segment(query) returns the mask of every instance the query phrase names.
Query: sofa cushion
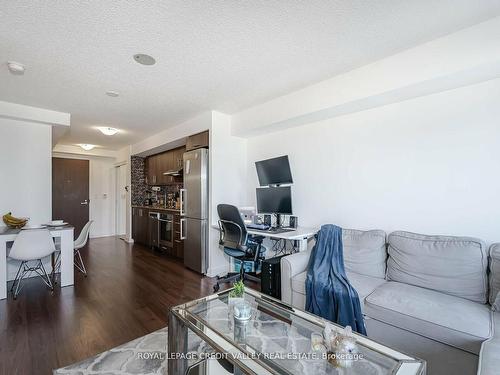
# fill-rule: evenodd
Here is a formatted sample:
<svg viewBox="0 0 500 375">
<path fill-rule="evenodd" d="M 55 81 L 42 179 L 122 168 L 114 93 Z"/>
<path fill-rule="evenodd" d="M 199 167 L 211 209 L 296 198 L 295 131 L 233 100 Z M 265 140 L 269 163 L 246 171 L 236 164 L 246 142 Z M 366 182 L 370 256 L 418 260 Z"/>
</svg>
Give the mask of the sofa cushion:
<svg viewBox="0 0 500 375">
<path fill-rule="evenodd" d="M 478 369 L 477 375 L 493 375 L 499 373 L 500 353 L 500 313 L 493 313 L 493 336 L 482 344 L 480 354 Z"/>
<path fill-rule="evenodd" d="M 485 304 L 487 300 L 487 255 L 484 242 L 478 239 L 466 237 L 436 236 L 431 236 L 398 231 L 390 234 L 388 251 L 389 255 L 387 263 L 387 279 L 422 287 Z"/>
<path fill-rule="evenodd" d="M 490 271 L 489 280 L 489 285 L 490 289 L 489 296 L 489 301 L 496 311 L 500 311 L 500 301 L 496 301 L 498 294 L 500 290 L 500 243 L 497 243 L 490 246 L 490 262 L 489 267 Z"/>
<path fill-rule="evenodd" d="M 387 253 L 386 248 L 386 233 L 381 230 L 375 230 L 365 231 L 350 229 L 343 229 L 342 233 L 343 235 L 344 261 L 346 271 L 350 271 L 359 274 L 374 277 L 385 278 Z"/>
<path fill-rule="evenodd" d="M 491 311 L 487 305 L 476 303 L 469 300 L 414 286 L 395 282 L 387 282 L 374 290 L 365 300 L 365 314 L 371 318 L 458 348 L 475 354 L 479 354 L 481 343 L 492 335 L 491 318 Z"/>
<path fill-rule="evenodd" d="M 364 299 L 378 287 L 387 282 L 383 279 L 358 274 L 351 272 L 347 272 L 347 276 L 351 284 L 356 290 L 360 299 L 361 305 L 362 310 L 364 302 L 363 304 Z M 305 288 L 305 284 L 307 273 L 306 271 L 299 274 L 292 278 L 292 291 L 301 295 L 305 296 L 306 292 Z M 304 308 L 305 304 L 306 303 L 302 303 L 302 298 L 300 298 L 300 306 L 295 304 L 297 297 L 293 301 L 293 306 L 300 308 Z"/>
</svg>

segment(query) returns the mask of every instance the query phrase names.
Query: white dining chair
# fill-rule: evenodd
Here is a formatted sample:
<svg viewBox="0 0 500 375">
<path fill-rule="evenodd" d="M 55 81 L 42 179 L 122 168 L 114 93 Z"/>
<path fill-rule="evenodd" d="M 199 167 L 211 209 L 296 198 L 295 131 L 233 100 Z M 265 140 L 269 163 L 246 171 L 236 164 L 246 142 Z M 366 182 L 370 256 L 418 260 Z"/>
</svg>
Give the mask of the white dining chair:
<svg viewBox="0 0 500 375">
<path fill-rule="evenodd" d="M 82 258 L 80 253 L 80 249 L 84 247 L 87 244 L 89 236 L 90 228 L 93 222 L 91 219 L 89 222 L 87 222 L 77 239 L 74 242 L 74 254 L 75 262 L 74 260 L 75 267 L 81 271 L 87 277 L 87 272 Z"/>
<path fill-rule="evenodd" d="M 85 225 L 81 231 L 78 237 L 74 242 L 74 264 L 76 268 L 86 276 L 87 276 L 86 268 L 80 253 L 80 249 L 84 247 L 87 243 L 89 238 L 90 228 L 94 220 L 89 220 Z M 54 274 L 60 270 L 60 250 L 58 249 L 55 251 L 58 253 L 55 260 L 53 269 L 52 273 L 52 277 L 54 280 Z"/>
<path fill-rule="evenodd" d="M 55 244 L 49 230 L 45 229 L 34 229 L 32 230 L 21 230 L 17 236 L 13 244 L 8 257 L 21 262 L 15 278 L 11 288 L 15 300 L 22 288 L 21 284 L 24 278 L 29 277 L 35 272 L 52 291 L 54 289 L 51 281 L 45 270 L 42 260 L 55 252 Z"/>
</svg>

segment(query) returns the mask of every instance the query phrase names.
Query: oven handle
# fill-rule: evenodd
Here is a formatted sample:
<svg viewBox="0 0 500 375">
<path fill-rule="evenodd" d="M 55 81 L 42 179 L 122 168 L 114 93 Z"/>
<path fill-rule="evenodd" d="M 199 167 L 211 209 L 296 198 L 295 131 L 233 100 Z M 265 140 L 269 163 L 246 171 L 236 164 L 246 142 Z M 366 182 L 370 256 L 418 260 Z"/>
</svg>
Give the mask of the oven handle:
<svg viewBox="0 0 500 375">
<path fill-rule="evenodd" d="M 185 218 L 181 218 L 183 219 L 180 219 L 180 240 L 182 240 L 186 239 L 186 237 L 184 233 L 184 224 L 186 219 Z"/>
<path fill-rule="evenodd" d="M 165 219 L 158 219 L 158 221 L 170 223 L 174 222 L 172 221 L 174 220 Z"/>
</svg>

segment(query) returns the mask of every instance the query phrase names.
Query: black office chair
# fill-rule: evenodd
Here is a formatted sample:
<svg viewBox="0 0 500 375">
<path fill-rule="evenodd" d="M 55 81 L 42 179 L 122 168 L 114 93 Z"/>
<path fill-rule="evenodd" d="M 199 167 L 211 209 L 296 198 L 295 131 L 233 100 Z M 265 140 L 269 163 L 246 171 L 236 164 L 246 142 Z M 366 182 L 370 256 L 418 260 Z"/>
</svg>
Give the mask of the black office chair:
<svg viewBox="0 0 500 375">
<path fill-rule="evenodd" d="M 218 291 L 221 283 L 250 280 L 256 282 L 260 282 L 260 277 L 254 272 L 245 272 L 245 264 L 251 263 L 254 270 L 257 270 L 260 263 L 263 258 L 266 249 L 262 246 L 263 236 L 253 236 L 248 234 L 246 227 L 236 206 L 225 204 L 219 204 L 217 207 L 219 217 L 220 239 L 219 244 L 224 246 L 224 253 L 236 259 L 240 262 L 240 272 L 233 272 L 229 273 L 225 276 L 217 277 L 217 282 L 214 286 L 214 292 Z"/>
</svg>

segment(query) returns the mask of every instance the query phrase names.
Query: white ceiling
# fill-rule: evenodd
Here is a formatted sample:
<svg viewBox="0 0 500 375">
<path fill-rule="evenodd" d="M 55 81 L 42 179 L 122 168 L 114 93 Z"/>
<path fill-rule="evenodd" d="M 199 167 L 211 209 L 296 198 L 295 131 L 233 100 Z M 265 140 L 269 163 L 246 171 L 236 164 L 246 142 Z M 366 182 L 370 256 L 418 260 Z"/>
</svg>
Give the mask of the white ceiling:
<svg viewBox="0 0 500 375">
<path fill-rule="evenodd" d="M 61 140 L 62 144 L 93 143 L 109 149 L 117 149 L 175 125 L 203 111 L 211 109 L 232 113 L 405 49 L 500 15 L 500 0 L 345 0 L 305 1 L 265 0 L 231 1 L 226 0 L 130 1 L 4 1 L 0 9 L 0 80 L 0 100 L 41 107 L 73 114 L 71 131 Z M 155 66 L 139 66 L 131 57 L 137 53 L 149 53 L 158 60 Z M 25 76 L 11 76 L 4 63 L 13 60 L 26 64 Z M 104 136 L 91 127 L 103 124 L 120 128 L 122 133 L 113 137 Z M 108 90 L 120 91 L 120 98 L 111 98 L 104 94 Z"/>
</svg>

